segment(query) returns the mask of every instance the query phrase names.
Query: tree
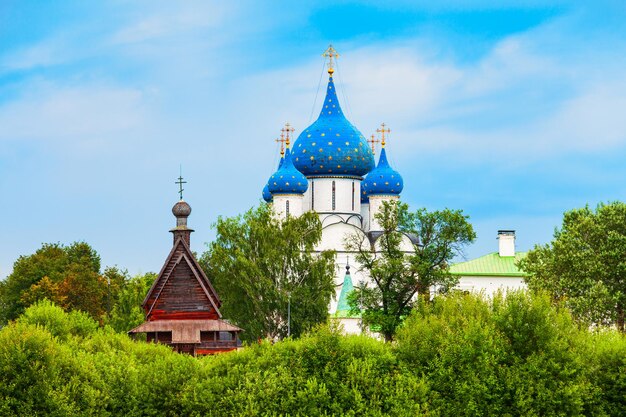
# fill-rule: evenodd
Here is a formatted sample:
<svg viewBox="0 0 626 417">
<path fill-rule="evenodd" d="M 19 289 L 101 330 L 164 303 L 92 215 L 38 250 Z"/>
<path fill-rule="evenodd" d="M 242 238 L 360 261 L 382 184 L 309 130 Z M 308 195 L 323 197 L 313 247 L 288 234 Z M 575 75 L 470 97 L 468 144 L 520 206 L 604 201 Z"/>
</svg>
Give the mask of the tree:
<svg viewBox="0 0 626 417">
<path fill-rule="evenodd" d="M 554 300 L 564 302 L 583 323 L 603 325 L 615 324 L 621 332 L 625 331 L 624 318 L 626 303 L 626 204 L 621 202 L 613 202 L 606 204 L 599 204 L 594 212 L 588 206 L 565 212 L 561 229 L 556 230 L 552 242 L 545 245 L 536 245 L 519 264 L 520 268 L 529 274 L 526 281 L 531 290 L 547 290 Z"/>
<path fill-rule="evenodd" d="M 403 320 L 411 311 L 418 296 L 425 301 L 429 301 L 432 287 L 443 294 L 448 291 L 459 282 L 457 278 L 449 274 L 449 263 L 464 247 L 475 239 L 475 232 L 462 211 L 447 209 L 430 212 L 423 208 L 411 214 L 406 203 L 392 201 L 383 203 L 379 212 L 375 216 L 382 228 L 382 233 L 373 245 L 361 234 L 352 234 L 346 240 L 346 249 L 356 252 L 355 260 L 369 276 L 370 283 L 359 283 L 349 297 L 349 303 L 354 314 L 362 311 L 363 324 L 378 327 L 387 341 L 391 341 L 396 330 Z"/>
<path fill-rule="evenodd" d="M 120 289 L 126 284 L 127 273 L 114 268 L 106 268 L 103 275 L 100 271 L 101 266 L 99 254 L 86 242 L 75 242 L 68 246 L 57 243 L 45 244 L 32 255 L 22 256 L 15 262 L 13 272 L 0 285 L 0 323 L 17 318 L 29 305 L 43 299 L 48 299 L 67 310 L 80 310 L 86 312 L 97 320 L 102 320 L 104 316 L 111 308 Z"/>
<path fill-rule="evenodd" d="M 399 361 L 404 363 L 407 370 L 425 378 L 432 390 L 430 404 L 443 416 L 474 416 L 478 415 L 521 416 L 550 416 L 561 415 L 574 416 L 603 415 L 598 399 L 599 385 L 589 379 L 589 371 L 596 368 L 597 358 L 590 349 L 590 334 L 577 326 L 566 308 L 553 306 L 545 294 L 531 294 L 523 290 L 494 294 L 488 298 L 479 294 L 454 293 L 417 306 L 397 334 L 397 342 L 394 347 Z M 623 392 L 620 398 L 612 398 L 606 402 L 623 403 Z M 619 388 L 618 384 L 605 382 L 605 386 Z M 604 340 L 611 335 L 606 333 L 597 339 Z M 619 372 L 614 369 L 609 375 L 613 376 Z"/>
<path fill-rule="evenodd" d="M 289 324 L 292 335 L 297 336 L 314 325 L 327 320 L 329 300 L 334 293 L 334 251 L 314 253 L 314 249 L 321 239 L 321 225 L 316 213 L 306 213 L 298 217 L 289 217 L 283 221 L 276 218 L 268 205 L 262 205 L 239 216 L 230 218 L 219 218 L 215 226 L 217 233 L 216 240 L 209 245 L 209 250 L 202 255 L 200 262 L 213 283 L 223 302 L 221 310 L 224 316 L 243 328 L 242 338 L 246 340 L 256 340 L 261 337 L 280 338 L 287 336 Z M 289 312 L 291 320 L 288 324 Z"/>
<path fill-rule="evenodd" d="M 145 319 L 142 307 L 142 303 L 153 282 L 157 278 L 157 274 L 153 273 L 145 273 L 147 274 L 135 276 L 128 281 L 119 293 L 116 301 L 108 318 L 107 323 L 118 332 L 126 332 L 142 323 Z"/>
</svg>

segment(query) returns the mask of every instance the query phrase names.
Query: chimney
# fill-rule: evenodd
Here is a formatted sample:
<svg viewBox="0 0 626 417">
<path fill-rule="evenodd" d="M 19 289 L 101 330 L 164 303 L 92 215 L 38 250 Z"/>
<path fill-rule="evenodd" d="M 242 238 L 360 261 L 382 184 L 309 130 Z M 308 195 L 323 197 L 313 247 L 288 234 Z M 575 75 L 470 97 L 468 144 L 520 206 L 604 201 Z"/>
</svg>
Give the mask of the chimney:
<svg viewBox="0 0 626 417">
<path fill-rule="evenodd" d="M 498 230 L 499 250 L 499 256 L 504 257 L 508 257 L 515 256 L 515 230 Z"/>
</svg>

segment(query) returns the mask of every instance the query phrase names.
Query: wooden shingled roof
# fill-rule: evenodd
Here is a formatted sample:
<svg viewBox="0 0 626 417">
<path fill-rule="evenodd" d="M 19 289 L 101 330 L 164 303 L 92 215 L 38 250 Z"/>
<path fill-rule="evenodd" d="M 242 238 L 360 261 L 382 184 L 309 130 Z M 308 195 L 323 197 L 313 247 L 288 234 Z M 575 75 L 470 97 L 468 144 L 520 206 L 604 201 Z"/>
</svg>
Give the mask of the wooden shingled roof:
<svg viewBox="0 0 626 417">
<path fill-rule="evenodd" d="M 188 279 L 192 276 L 191 280 L 186 282 L 186 286 L 193 285 L 207 297 L 202 304 L 206 303 L 206 307 L 212 307 L 216 313 L 218 318 L 222 318 L 218 308 L 221 306 L 221 301 L 210 281 L 191 252 L 190 248 L 183 238 L 178 238 L 168 256 L 157 278 L 151 287 L 142 304 L 148 320 L 150 319 L 151 314 L 161 299 L 166 293 L 165 289 L 172 286 L 174 281 L 181 278 L 176 272 L 180 269 L 184 269 L 182 275 Z M 198 308 L 203 307 L 199 304 Z"/>
</svg>

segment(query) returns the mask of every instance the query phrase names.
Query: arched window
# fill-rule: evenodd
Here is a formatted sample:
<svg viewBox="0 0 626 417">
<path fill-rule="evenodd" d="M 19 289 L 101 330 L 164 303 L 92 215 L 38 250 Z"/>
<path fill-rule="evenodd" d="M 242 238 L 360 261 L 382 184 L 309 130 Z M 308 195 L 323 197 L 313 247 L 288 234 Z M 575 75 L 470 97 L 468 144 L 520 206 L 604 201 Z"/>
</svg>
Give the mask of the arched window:
<svg viewBox="0 0 626 417">
<path fill-rule="evenodd" d="M 289 216 L 289 200 L 287 200 L 286 203 L 286 215 Z"/>
<path fill-rule="evenodd" d="M 335 181 L 332 181 L 332 210 L 334 211 L 336 206 L 335 201 L 335 196 L 336 192 Z"/>
<path fill-rule="evenodd" d="M 314 184 L 315 184 L 313 180 L 311 183 L 311 209 L 313 212 L 314 208 L 314 204 L 315 200 L 314 199 L 315 195 Z"/>
</svg>

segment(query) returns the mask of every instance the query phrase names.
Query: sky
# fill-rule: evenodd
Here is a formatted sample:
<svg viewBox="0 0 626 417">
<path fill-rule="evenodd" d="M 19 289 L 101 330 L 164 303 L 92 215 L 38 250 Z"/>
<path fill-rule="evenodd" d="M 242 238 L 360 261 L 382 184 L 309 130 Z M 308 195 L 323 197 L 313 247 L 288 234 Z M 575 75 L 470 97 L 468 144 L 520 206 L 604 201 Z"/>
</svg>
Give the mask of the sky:
<svg viewBox="0 0 626 417">
<path fill-rule="evenodd" d="M 516 229 L 518 251 L 549 242 L 565 210 L 626 198 L 626 5 L 620 1 L 393 1 L 279 2 L 247 1 L 39 1 L 3 0 L 0 11 L 0 278 L 8 276 L 17 257 L 33 253 L 44 243 L 86 241 L 100 253 L 103 265 L 122 267 L 133 274 L 159 270 L 172 244 L 168 230 L 176 224 L 170 208 L 178 200 L 176 181 L 180 167 L 187 182 L 183 198 L 191 204 L 192 248 L 201 253 L 216 234 L 211 226 L 219 216 L 234 216 L 260 203 L 260 192 L 276 166 L 279 151 L 274 141 L 285 121 L 293 124 L 297 134 L 315 120 L 324 86 L 322 53 L 331 42 L 341 55 L 335 78 L 345 114 L 367 138 L 384 121 L 392 130 L 386 147 L 391 164 L 404 176 L 402 199 L 412 208 L 461 209 L 469 215 L 479 237 L 463 254 L 468 260 L 497 250 L 497 229 Z"/>
</svg>

